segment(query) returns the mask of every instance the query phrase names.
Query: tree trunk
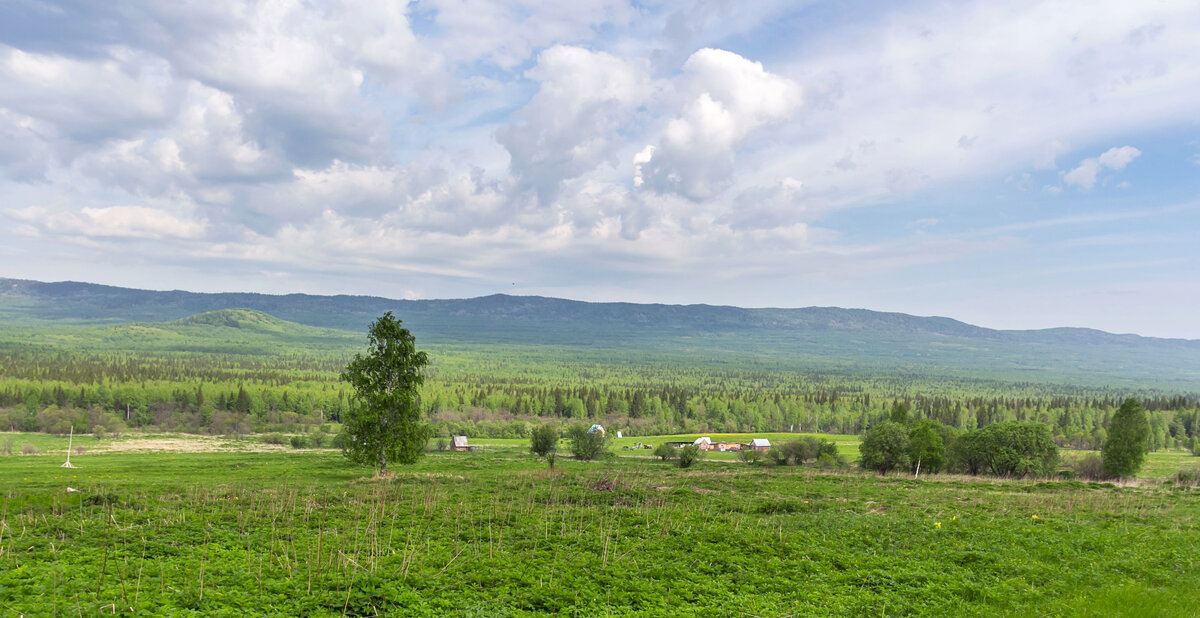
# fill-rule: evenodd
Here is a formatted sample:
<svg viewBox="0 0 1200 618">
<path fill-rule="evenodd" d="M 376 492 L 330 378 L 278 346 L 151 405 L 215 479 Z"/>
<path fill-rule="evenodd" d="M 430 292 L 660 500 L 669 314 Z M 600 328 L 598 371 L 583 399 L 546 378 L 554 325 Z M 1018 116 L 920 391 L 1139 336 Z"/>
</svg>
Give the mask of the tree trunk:
<svg viewBox="0 0 1200 618">
<path fill-rule="evenodd" d="M 379 476 L 383 476 L 386 472 L 386 453 L 381 450 L 380 455 L 380 459 Z"/>
</svg>

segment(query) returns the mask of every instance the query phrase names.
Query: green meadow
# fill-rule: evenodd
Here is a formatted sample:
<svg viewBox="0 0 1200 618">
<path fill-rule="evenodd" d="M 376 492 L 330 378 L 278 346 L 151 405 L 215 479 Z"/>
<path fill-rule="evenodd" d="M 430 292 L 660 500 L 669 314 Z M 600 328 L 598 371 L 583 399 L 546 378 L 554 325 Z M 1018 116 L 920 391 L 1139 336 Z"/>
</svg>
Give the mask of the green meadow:
<svg viewBox="0 0 1200 618">
<path fill-rule="evenodd" d="M 574 615 L 864 615 L 1193 616 L 1200 613 L 1200 556 L 1200 488 L 1171 478 L 1197 461 L 1170 453 L 1151 453 L 1143 480 L 1130 486 L 1046 480 L 999 480 L 951 476 L 879 477 L 849 469 L 831 472 L 707 459 L 686 470 L 619 448 L 634 439 L 619 440 L 612 459 L 584 463 L 559 456 L 553 472 L 518 440 L 485 440 L 479 453 L 436 452 L 381 479 L 329 450 L 253 452 L 255 441 L 230 441 L 227 452 L 86 452 L 71 459 L 79 468 L 62 469 L 66 439 L 30 434 L 3 434 L 19 444 L 37 439 L 43 454 L 0 458 L 0 616 L 124 614 L 196 616 L 280 615 L 343 616 L 450 614 L 468 616 Z M 842 451 L 857 437 L 833 436 Z"/>
</svg>

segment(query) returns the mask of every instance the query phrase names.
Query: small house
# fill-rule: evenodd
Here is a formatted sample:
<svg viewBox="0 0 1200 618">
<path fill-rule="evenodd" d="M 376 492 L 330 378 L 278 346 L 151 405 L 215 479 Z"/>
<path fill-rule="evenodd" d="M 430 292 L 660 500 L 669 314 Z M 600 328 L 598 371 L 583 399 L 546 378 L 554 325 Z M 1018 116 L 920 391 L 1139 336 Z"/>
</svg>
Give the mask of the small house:
<svg viewBox="0 0 1200 618">
<path fill-rule="evenodd" d="M 750 447 L 756 451 L 765 454 L 771 449 L 771 445 L 768 439 L 762 438 L 757 438 L 752 440 Z"/>
<path fill-rule="evenodd" d="M 468 445 L 468 438 L 465 436 L 454 436 L 453 441 L 452 450 L 457 451 L 468 451 L 472 450 L 472 447 Z"/>
<path fill-rule="evenodd" d="M 740 451 L 743 449 L 743 445 L 739 443 L 721 441 L 716 446 L 716 450 L 720 452 L 729 452 Z"/>
<path fill-rule="evenodd" d="M 693 443 L 699 450 L 706 451 L 714 450 L 715 448 L 710 438 L 708 437 L 698 437 Z"/>
</svg>

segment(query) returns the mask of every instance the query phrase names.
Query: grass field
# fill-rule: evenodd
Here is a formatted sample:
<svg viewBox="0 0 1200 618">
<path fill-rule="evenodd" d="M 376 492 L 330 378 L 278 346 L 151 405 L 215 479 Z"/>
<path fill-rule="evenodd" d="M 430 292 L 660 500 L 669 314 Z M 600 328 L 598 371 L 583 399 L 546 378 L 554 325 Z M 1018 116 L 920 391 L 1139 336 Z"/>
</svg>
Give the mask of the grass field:
<svg viewBox="0 0 1200 618">
<path fill-rule="evenodd" d="M 517 444 L 493 443 L 479 453 L 435 453 L 380 480 L 329 451 L 158 453 L 95 452 L 72 458 L 80 469 L 62 469 L 62 454 L 0 457 L 0 615 L 158 614 L 203 616 L 242 615 L 697 615 L 965 615 L 1192 616 L 1200 614 L 1200 555 L 1200 489 L 1154 481 L 1135 488 L 1073 482 L 1007 481 L 943 477 L 924 480 L 705 461 L 688 470 L 632 457 L 585 464 L 560 458 L 554 474 Z"/>
</svg>

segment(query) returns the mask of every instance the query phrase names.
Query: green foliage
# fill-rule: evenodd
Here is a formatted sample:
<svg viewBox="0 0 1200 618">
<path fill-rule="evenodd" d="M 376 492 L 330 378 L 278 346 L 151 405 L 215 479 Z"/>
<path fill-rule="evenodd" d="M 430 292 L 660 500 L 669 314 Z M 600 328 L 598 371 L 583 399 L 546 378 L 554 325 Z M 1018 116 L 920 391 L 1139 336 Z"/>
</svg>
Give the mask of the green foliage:
<svg viewBox="0 0 1200 618">
<path fill-rule="evenodd" d="M 308 438 L 304 436 L 292 436 L 289 440 L 291 447 L 295 449 L 302 449 L 309 448 L 310 442 Z"/>
<path fill-rule="evenodd" d="M 679 468 L 689 468 L 704 457 L 705 453 L 698 445 L 690 444 L 679 449 L 677 464 Z"/>
<path fill-rule="evenodd" d="M 424 381 L 422 371 L 429 362 L 425 352 L 416 350 L 414 337 L 389 310 L 368 329 L 368 354 L 356 354 L 341 375 L 341 379 L 353 387 L 355 396 L 343 420 L 343 433 L 346 437 L 342 449 L 345 456 L 355 463 L 376 466 L 379 474 L 385 473 L 388 460 L 403 464 L 413 464 L 422 455 L 433 430 L 422 420 L 419 402 L 419 388 Z"/>
<path fill-rule="evenodd" d="M 1094 453 L 1090 453 L 1067 462 L 1067 467 L 1073 478 L 1085 480 L 1096 481 L 1111 479 L 1110 475 L 1105 472 L 1102 458 Z"/>
<path fill-rule="evenodd" d="M 941 424 L 934 421 L 926 420 L 912 425 L 909 431 L 909 459 L 914 472 L 924 471 L 930 473 L 937 473 L 942 471 L 945 465 L 945 445 L 940 430 Z"/>
<path fill-rule="evenodd" d="M 1144 410 L 1136 399 L 1130 398 L 1124 401 L 1109 424 L 1107 437 L 1102 448 L 1103 463 L 1105 472 L 1112 476 L 1123 477 L 1136 475 L 1142 466 L 1147 449 L 1150 427 Z"/>
<path fill-rule="evenodd" d="M 950 458 L 954 469 L 971 474 L 989 474 L 1008 477 L 1048 476 L 1053 474 L 1059 461 L 1058 449 L 1051 436 L 1049 427 L 1041 423 L 1013 421 L 995 424 L 964 434 L 956 440 L 951 449 Z"/>
<path fill-rule="evenodd" d="M 679 449 L 667 443 L 661 443 L 653 450 L 653 455 L 659 457 L 662 461 L 666 461 L 677 458 L 679 455 Z"/>
<path fill-rule="evenodd" d="M 864 434 L 860 449 L 861 458 L 860 465 L 865 469 L 873 470 L 881 474 L 897 469 L 906 469 L 909 465 L 909 453 L 910 447 L 908 430 L 904 425 L 889 421 L 875 426 Z"/>
<path fill-rule="evenodd" d="M 815 461 L 824 455 L 836 462 L 840 460 L 836 445 L 831 441 L 813 436 L 806 436 L 785 442 L 768 452 L 768 457 L 777 465 L 801 465 L 807 462 Z"/>
<path fill-rule="evenodd" d="M 556 451 L 558 446 L 559 434 L 557 428 L 547 422 L 534 428 L 530 435 L 530 451 L 539 456 L 546 456 Z"/>
<path fill-rule="evenodd" d="M 735 452 L 739 461 L 749 464 L 755 464 L 759 462 L 761 458 L 761 454 L 757 449 L 749 448 L 744 448 Z"/>
<path fill-rule="evenodd" d="M 908 422 L 909 410 L 907 404 L 896 400 L 893 405 L 890 415 L 890 421 L 895 423 L 904 424 Z"/>
<path fill-rule="evenodd" d="M 259 438 L 264 444 L 283 445 L 287 443 L 287 439 L 282 433 L 268 433 L 263 435 Z"/>
<path fill-rule="evenodd" d="M 589 432 L 590 425 L 575 424 L 567 430 L 567 436 L 573 456 L 579 460 L 588 461 L 608 455 L 607 447 L 608 439 L 605 432 L 597 431 Z"/>
</svg>

